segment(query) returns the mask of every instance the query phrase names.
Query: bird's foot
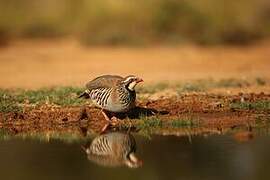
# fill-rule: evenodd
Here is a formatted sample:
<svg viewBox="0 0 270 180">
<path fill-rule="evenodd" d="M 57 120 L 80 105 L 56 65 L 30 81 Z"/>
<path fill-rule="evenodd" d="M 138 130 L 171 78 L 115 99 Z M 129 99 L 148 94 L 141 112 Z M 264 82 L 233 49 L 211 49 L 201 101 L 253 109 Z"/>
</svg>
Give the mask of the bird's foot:
<svg viewBox="0 0 270 180">
<path fill-rule="evenodd" d="M 111 125 L 115 126 L 120 123 L 120 121 L 117 117 L 113 116 L 111 119 L 111 123 L 110 121 Z"/>
<path fill-rule="evenodd" d="M 117 118 L 116 117 L 112 117 L 103 127 L 101 130 L 101 134 L 106 132 L 109 128 L 117 126 L 120 122 L 121 121 Z"/>
<path fill-rule="evenodd" d="M 104 117 L 107 122 L 103 127 L 101 131 L 101 133 L 103 133 L 111 127 L 117 126 L 120 122 L 120 120 L 116 117 L 114 116 L 110 118 L 109 117 L 106 112 L 107 111 L 102 110 L 101 113 L 102 113 Z"/>
</svg>

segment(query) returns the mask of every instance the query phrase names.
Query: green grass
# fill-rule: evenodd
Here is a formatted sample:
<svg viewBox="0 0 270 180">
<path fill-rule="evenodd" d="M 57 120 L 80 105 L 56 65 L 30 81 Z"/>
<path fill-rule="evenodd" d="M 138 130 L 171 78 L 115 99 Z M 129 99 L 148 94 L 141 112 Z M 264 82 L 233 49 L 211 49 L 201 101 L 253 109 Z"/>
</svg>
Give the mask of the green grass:
<svg viewBox="0 0 270 180">
<path fill-rule="evenodd" d="M 174 89 L 178 92 L 200 92 L 205 90 L 205 82 L 203 81 L 202 83 L 198 81 L 194 81 L 190 83 L 178 83 L 174 84 L 164 83 L 159 83 L 151 85 L 143 86 L 143 87 L 141 86 L 137 88 L 137 92 L 143 94 L 151 94 L 155 93 L 160 92 L 166 89 Z"/>
<path fill-rule="evenodd" d="M 158 128 L 161 128 L 163 125 L 162 121 L 160 119 L 154 118 L 150 117 L 152 118 L 143 117 L 145 118 L 140 118 L 140 119 L 136 125 L 137 128 L 142 129 Z"/>
<path fill-rule="evenodd" d="M 23 107 L 19 106 L 18 101 L 17 102 L 15 97 L 14 99 L 14 97 L 9 91 L 5 90 L 0 90 L 0 112 L 21 112 Z"/>
<path fill-rule="evenodd" d="M 170 126 L 174 128 L 189 127 L 194 127 L 198 125 L 198 121 L 194 119 L 189 118 L 185 118 L 183 119 L 179 119 L 173 120 L 170 122 Z"/>
<path fill-rule="evenodd" d="M 197 89 L 205 90 L 213 88 L 231 88 L 246 87 L 250 86 L 252 84 L 256 85 L 258 84 L 254 81 L 256 80 L 250 80 L 248 81 L 244 79 L 241 79 L 229 78 L 227 79 L 214 80 L 212 79 L 203 79 L 195 81 L 191 83 L 191 86 L 194 86 L 196 90 Z"/>
<path fill-rule="evenodd" d="M 188 129 L 193 128 L 198 126 L 199 122 L 197 119 L 187 118 L 180 119 L 166 120 L 162 120 L 157 117 L 144 117 L 146 116 L 142 117 L 134 124 L 133 124 L 136 129 L 138 130 L 138 134 L 139 134 L 148 138 L 149 139 L 151 139 L 151 135 L 153 132 L 158 133 L 160 130 L 165 129 L 176 129 L 174 130 L 181 129 Z"/>
<path fill-rule="evenodd" d="M 240 87 L 245 87 L 250 86 L 250 84 L 247 80 L 239 79 L 235 79 L 232 78 L 228 79 L 223 79 L 216 82 L 214 82 L 212 86 L 218 88 L 226 88 L 237 87 L 235 88 Z"/>
<path fill-rule="evenodd" d="M 259 77 L 254 79 L 249 80 L 243 79 L 237 79 L 233 78 L 217 80 L 209 79 L 194 80 L 189 82 L 179 82 L 174 84 L 170 84 L 165 82 L 163 83 L 159 83 L 151 85 L 142 86 L 138 87 L 137 92 L 140 93 L 147 93 L 151 94 L 156 93 L 162 91 L 166 89 L 172 89 L 179 93 L 192 92 L 204 92 L 210 89 L 217 88 L 237 88 L 248 87 L 252 85 L 259 86 L 263 86 L 267 84 L 268 82 L 266 79 Z"/>
<path fill-rule="evenodd" d="M 16 98 L 19 103 L 23 103 L 28 102 L 31 104 L 36 104 L 49 103 L 64 106 L 74 105 L 78 105 L 82 103 L 84 99 L 79 99 L 77 98 L 79 94 L 83 92 L 83 89 L 79 88 L 71 87 L 60 87 L 58 88 L 46 88 L 37 90 L 19 91 L 17 95 L 16 94 Z"/>
<path fill-rule="evenodd" d="M 6 132 L 6 131 L 1 129 L 0 132 L 0 140 L 18 139 L 29 140 L 35 140 L 43 142 L 45 141 L 47 142 L 57 140 L 61 141 L 65 143 L 75 143 L 79 142 L 81 143 L 87 141 L 95 136 L 97 135 L 95 134 L 90 134 L 85 137 L 84 137 L 79 134 L 68 132 L 55 132 L 57 131 L 49 132 L 44 132 L 26 133 L 20 133 L 15 135 L 11 135 Z"/>
<path fill-rule="evenodd" d="M 181 84 L 177 86 L 176 87 L 176 88 L 179 93 L 186 92 L 203 92 L 207 89 L 206 88 L 205 84 L 197 81 L 198 82 L 189 83 Z"/>
<path fill-rule="evenodd" d="M 19 89 L 15 90 L 10 90 L 0 89 L 0 112 L 22 112 L 24 105 L 28 105 L 28 107 L 32 107 L 45 104 L 64 106 L 75 106 L 82 105 L 89 102 L 82 98 L 77 98 L 79 94 L 85 90 L 83 88 L 73 87 L 56 87 L 54 88 L 43 88 L 35 90 L 23 90 Z M 151 94 L 160 92 L 169 89 L 173 90 L 179 94 L 187 92 L 204 92 L 212 88 L 236 88 L 247 87 L 251 85 L 263 86 L 270 82 L 262 78 L 256 78 L 256 79 L 247 81 L 242 79 L 224 79 L 216 81 L 216 80 L 209 79 L 192 81 L 187 83 L 182 83 L 170 84 L 165 82 L 152 85 L 141 86 L 137 88 L 137 94 Z M 237 106 L 242 109 L 249 107 L 255 109 L 269 108 L 266 102 L 262 103 L 258 102 L 257 104 L 232 104 L 232 106 Z"/>
<path fill-rule="evenodd" d="M 0 140 L 6 140 L 10 139 L 11 135 L 7 133 L 4 129 L 0 129 Z"/>
<path fill-rule="evenodd" d="M 258 77 L 255 79 L 258 86 L 263 86 L 267 84 L 266 80 L 260 77 Z"/>
<path fill-rule="evenodd" d="M 175 128 L 190 127 L 194 127 L 198 125 L 198 120 L 197 120 L 193 118 L 186 118 L 169 120 L 167 121 L 163 121 L 157 117 L 151 117 L 143 116 L 141 117 L 140 117 L 136 124 L 135 123 L 136 128 L 141 129 L 147 129 L 164 128 Z"/>
<path fill-rule="evenodd" d="M 232 109 L 238 109 L 242 110 L 240 109 L 247 110 L 260 110 L 264 111 L 266 110 L 270 110 L 270 101 L 259 101 L 255 102 L 239 102 L 231 103 L 230 106 Z"/>
<path fill-rule="evenodd" d="M 1 90 L 0 88 L 0 111 L 3 112 L 17 112 L 22 110 L 22 106 L 26 104 L 31 105 L 33 105 L 50 104 L 62 106 L 73 106 L 85 104 L 86 102 L 85 100 L 81 98 L 77 98 L 79 94 L 83 92 L 83 88 L 69 87 L 59 87 L 57 88 L 45 88 L 37 90 Z"/>
<path fill-rule="evenodd" d="M 15 136 L 14 138 L 27 139 L 31 139 L 41 141 L 49 141 L 58 140 L 67 143 L 72 143 L 81 142 L 85 141 L 85 140 L 90 138 L 90 136 L 84 137 L 78 134 L 73 133 L 69 132 L 53 132 L 49 133 L 23 133 Z"/>
</svg>

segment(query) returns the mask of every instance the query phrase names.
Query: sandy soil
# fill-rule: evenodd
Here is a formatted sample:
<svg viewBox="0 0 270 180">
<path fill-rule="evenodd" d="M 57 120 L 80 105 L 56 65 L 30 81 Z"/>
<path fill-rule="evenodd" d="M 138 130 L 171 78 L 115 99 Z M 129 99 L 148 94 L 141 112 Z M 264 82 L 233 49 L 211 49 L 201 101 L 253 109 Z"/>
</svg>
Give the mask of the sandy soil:
<svg viewBox="0 0 270 180">
<path fill-rule="evenodd" d="M 109 47 L 82 47 L 76 41 L 68 39 L 69 40 L 46 41 L 42 40 L 13 42 L 9 47 L 0 49 L 0 88 L 36 88 L 48 86 L 69 85 L 74 85 L 83 86 L 85 82 L 94 77 L 103 74 L 118 74 L 122 75 L 135 74 L 142 77 L 148 83 L 164 81 L 172 82 L 196 79 L 212 78 L 216 79 L 227 78 L 242 78 L 246 79 L 260 77 L 270 77 L 270 41 L 247 47 L 198 47 L 189 45 L 174 47 L 155 47 L 135 48 L 119 47 L 115 48 Z"/>
</svg>

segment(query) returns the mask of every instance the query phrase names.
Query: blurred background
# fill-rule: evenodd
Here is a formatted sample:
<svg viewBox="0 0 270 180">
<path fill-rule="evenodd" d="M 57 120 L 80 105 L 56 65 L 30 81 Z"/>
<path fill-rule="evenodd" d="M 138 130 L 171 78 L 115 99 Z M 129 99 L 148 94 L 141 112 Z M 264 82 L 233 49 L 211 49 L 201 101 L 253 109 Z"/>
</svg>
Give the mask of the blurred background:
<svg viewBox="0 0 270 180">
<path fill-rule="evenodd" d="M 107 0 L 0 0 L 0 10 L 1 14 L 0 23 L 0 35 L 2 44 L 10 39 L 17 38 L 56 38 L 66 36 L 75 36 L 83 43 L 87 45 L 99 44 L 106 45 L 129 44 L 176 43 L 180 43 L 191 42 L 201 44 L 246 44 L 269 36 L 270 32 L 270 2 L 267 0 L 195 0 Z"/>
<path fill-rule="evenodd" d="M 0 0 L 0 88 L 21 87 L 25 88 L 61 85 L 80 85 L 91 77 L 102 74 L 114 73 L 123 75 L 132 74 L 137 74 L 144 77 L 150 81 L 164 81 L 218 77 L 223 78 L 230 77 L 247 78 L 251 75 L 255 77 L 269 75 L 267 69 L 269 53 L 270 19 L 270 0 L 264 0 L 132 0 L 4 0 Z M 213 67 L 213 72 L 209 71 L 209 67 Z M 152 73 L 147 68 L 151 67 Z M 47 77 L 53 75 L 53 79 Z M 229 64 L 229 60 L 234 64 Z"/>
</svg>

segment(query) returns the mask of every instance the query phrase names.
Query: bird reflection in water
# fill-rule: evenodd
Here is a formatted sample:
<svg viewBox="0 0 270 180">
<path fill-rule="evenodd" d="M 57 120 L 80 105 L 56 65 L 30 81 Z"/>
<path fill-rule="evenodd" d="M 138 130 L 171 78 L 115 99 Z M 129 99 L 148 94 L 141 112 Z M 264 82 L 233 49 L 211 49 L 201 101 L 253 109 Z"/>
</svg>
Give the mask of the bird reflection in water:
<svg viewBox="0 0 270 180">
<path fill-rule="evenodd" d="M 136 144 L 135 139 L 131 134 L 122 132 L 109 132 L 98 136 L 94 138 L 90 145 L 85 148 L 85 151 L 89 160 L 96 163 L 97 164 L 103 166 L 113 167 L 122 166 L 124 165 L 130 168 L 137 168 L 141 166 L 142 166 L 142 161 L 137 158 L 135 154 L 136 148 Z"/>
</svg>

